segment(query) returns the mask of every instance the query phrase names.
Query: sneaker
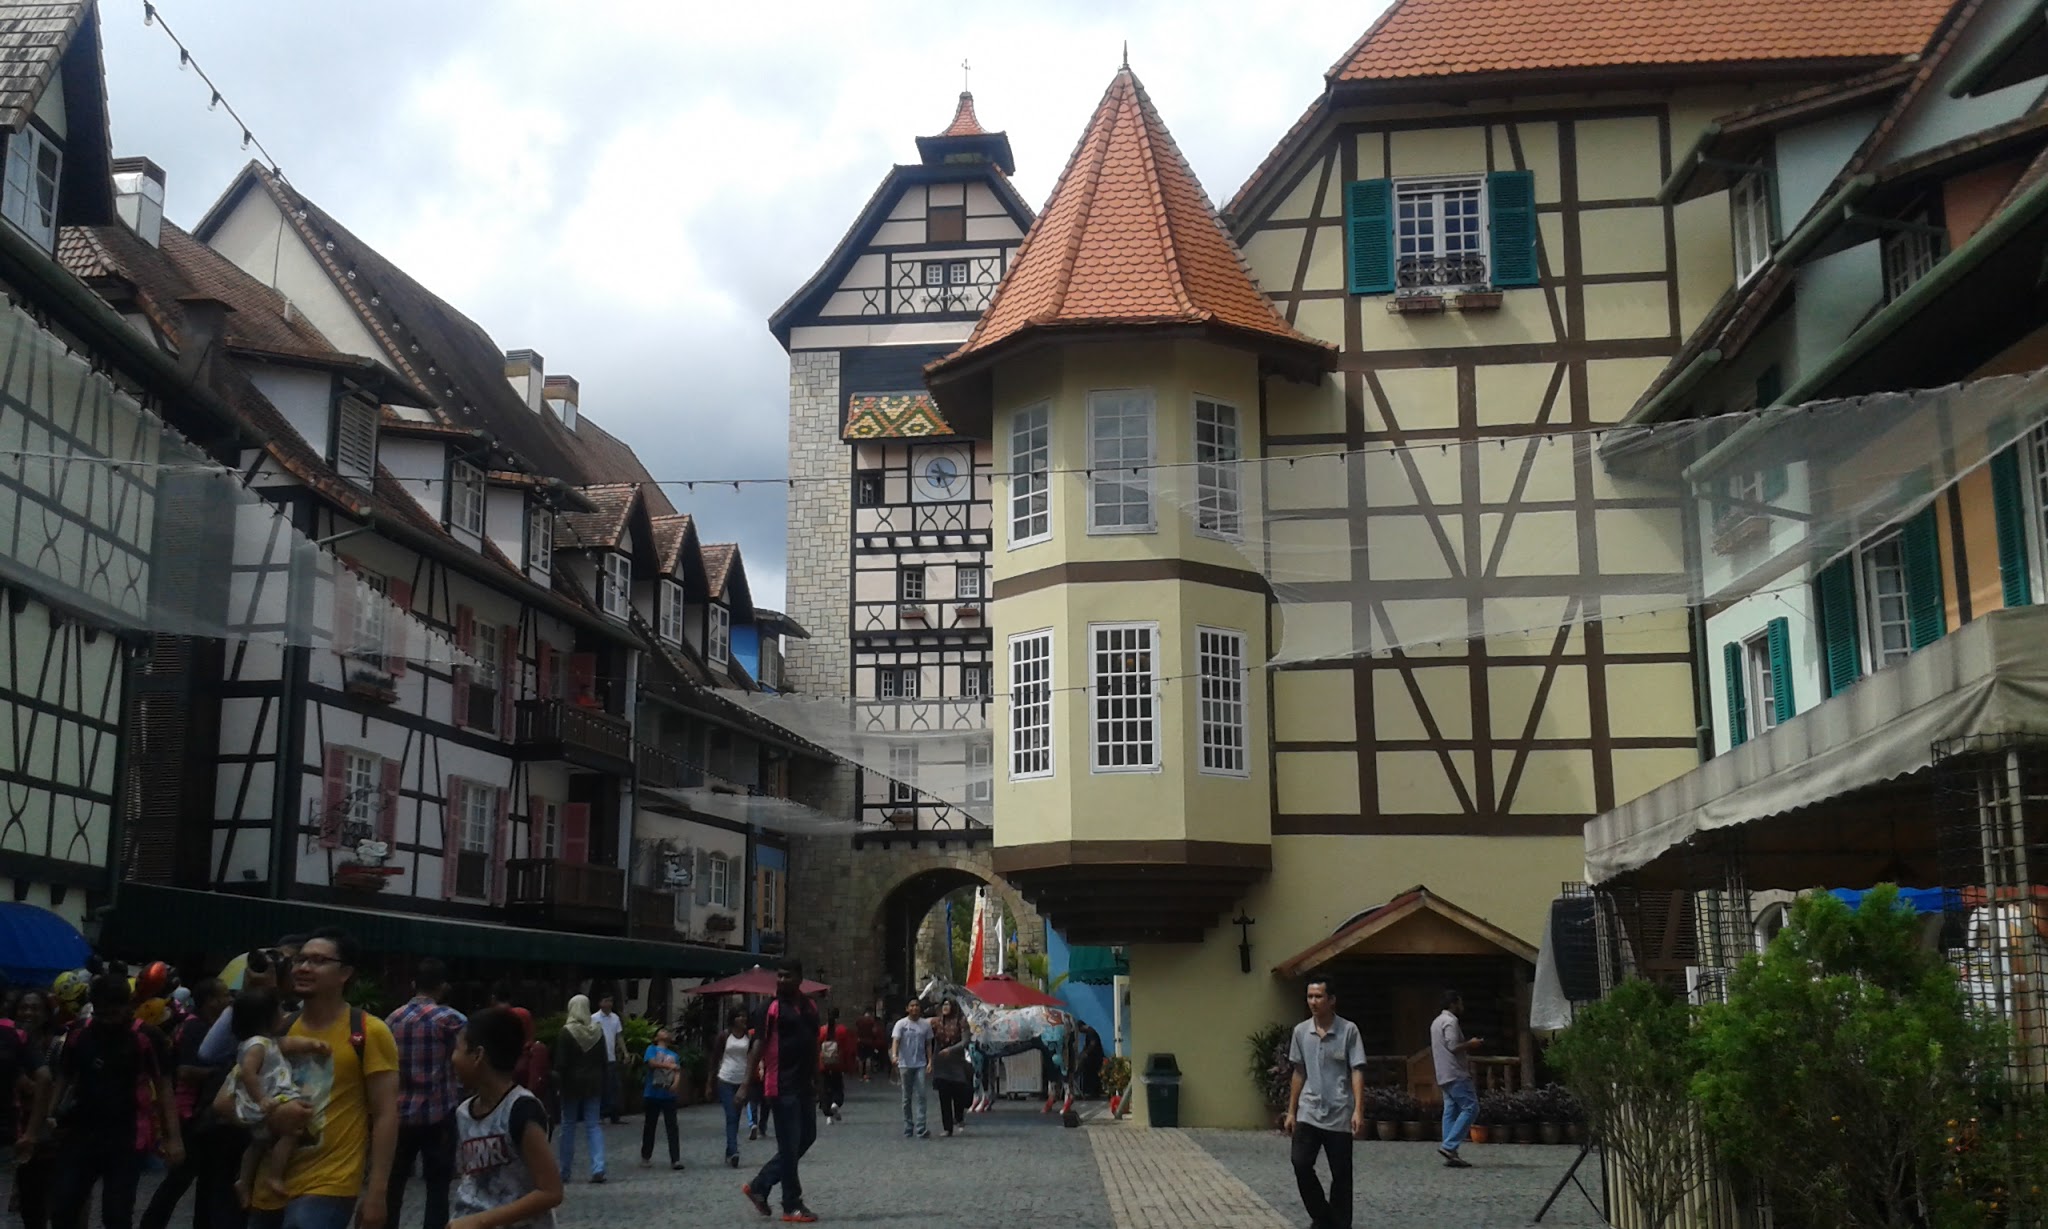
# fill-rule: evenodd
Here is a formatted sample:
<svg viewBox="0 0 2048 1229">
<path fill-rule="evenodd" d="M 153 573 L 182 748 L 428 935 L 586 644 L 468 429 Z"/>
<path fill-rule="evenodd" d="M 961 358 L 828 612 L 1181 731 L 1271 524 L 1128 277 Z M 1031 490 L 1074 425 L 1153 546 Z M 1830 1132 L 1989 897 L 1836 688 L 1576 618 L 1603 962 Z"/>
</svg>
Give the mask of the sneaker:
<svg viewBox="0 0 2048 1229">
<path fill-rule="evenodd" d="M 749 1184 L 743 1184 L 741 1191 L 743 1195 L 761 1216 L 768 1217 L 774 1215 L 765 1195 L 755 1192 Z"/>
<path fill-rule="evenodd" d="M 683 1163 L 678 1160 L 671 1163 L 671 1170 L 679 1172 L 684 1170 L 685 1167 Z"/>
<path fill-rule="evenodd" d="M 640 1160 L 640 1167 L 644 1169 L 651 1167 L 651 1158 L 647 1157 L 642 1157 Z"/>
<path fill-rule="evenodd" d="M 740 1157 L 736 1154 L 731 1154 L 726 1157 L 726 1162 L 730 1168 L 737 1169 L 740 1164 Z"/>
<path fill-rule="evenodd" d="M 603 1172 L 599 1172 L 592 1175 L 590 1179 L 591 1184 L 605 1184 L 607 1180 L 607 1175 Z"/>
<path fill-rule="evenodd" d="M 749 1142 L 758 1141 L 761 1137 L 760 1129 L 757 1127 L 750 1127 L 748 1135 Z"/>
<path fill-rule="evenodd" d="M 1453 1155 L 1445 1161 L 1445 1167 L 1461 1169 L 1473 1167 L 1471 1163 L 1457 1156 Z"/>
<path fill-rule="evenodd" d="M 904 1138 L 909 1138 L 913 1137 L 914 1131 L 910 1128 L 906 1127 L 903 1132 Z"/>
<path fill-rule="evenodd" d="M 927 1139 L 931 1137 L 928 1129 L 919 1129 L 916 1133 L 916 1137 L 920 1139 Z"/>
<path fill-rule="evenodd" d="M 783 1222 L 792 1223 L 816 1223 L 819 1219 L 817 1215 L 804 1206 L 800 1205 L 796 1208 L 785 1212 L 781 1218 Z"/>
</svg>

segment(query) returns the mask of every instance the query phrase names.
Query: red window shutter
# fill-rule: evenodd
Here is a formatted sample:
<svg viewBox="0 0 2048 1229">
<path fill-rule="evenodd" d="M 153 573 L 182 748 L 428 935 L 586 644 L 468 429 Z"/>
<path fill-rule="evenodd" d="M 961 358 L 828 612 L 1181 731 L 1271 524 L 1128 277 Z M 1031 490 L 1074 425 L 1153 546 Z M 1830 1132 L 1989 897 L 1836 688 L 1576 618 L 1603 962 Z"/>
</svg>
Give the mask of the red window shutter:
<svg viewBox="0 0 2048 1229">
<path fill-rule="evenodd" d="M 501 787 L 497 791 L 497 812 L 493 837 L 490 890 L 490 902 L 501 907 L 505 902 L 507 862 L 511 837 L 509 807 L 511 795 L 509 789 Z"/>
<path fill-rule="evenodd" d="M 450 775 L 446 780 L 443 810 L 443 841 L 442 858 L 443 862 L 442 895 L 444 899 L 454 899 L 457 880 L 457 864 L 460 845 L 460 819 L 464 778 Z"/>
<path fill-rule="evenodd" d="M 452 722 L 457 728 L 467 728 L 468 722 L 470 671 L 468 667 L 458 665 L 451 672 L 452 705 L 453 709 Z M 470 652 L 473 644 L 474 616 L 472 609 L 466 606 L 457 606 L 456 637 L 457 648 L 465 653 Z"/>
<path fill-rule="evenodd" d="M 519 664 L 519 628 L 517 624 L 507 624 L 501 631 L 500 699 L 501 707 L 500 736 L 510 742 L 514 737 L 514 704 L 520 690 Z"/>
<path fill-rule="evenodd" d="M 591 805 L 580 803 L 568 803 L 563 806 L 561 812 L 561 825 L 563 837 L 561 861 L 580 864 L 589 862 L 589 831 L 591 815 Z"/>
<path fill-rule="evenodd" d="M 333 614 L 334 622 L 332 645 L 337 654 L 350 655 L 355 647 L 353 643 L 355 628 L 357 574 L 351 561 L 338 557 L 334 565 L 333 580 L 334 604 Z"/>
<path fill-rule="evenodd" d="M 529 857 L 538 859 L 548 857 L 549 853 L 544 844 L 544 823 L 546 799 L 539 795 L 529 795 L 528 812 Z"/>
<path fill-rule="evenodd" d="M 786 935 L 786 924 L 787 885 L 782 876 L 777 875 L 775 902 L 771 924 L 773 930 L 777 933 Z"/>
<path fill-rule="evenodd" d="M 573 653 L 569 659 L 569 699 L 578 705 L 595 706 L 597 701 L 596 688 L 597 661 L 595 653 Z"/>
<path fill-rule="evenodd" d="M 380 805 L 378 831 L 378 839 L 389 845 L 394 845 L 397 826 L 397 817 L 401 788 L 402 761 L 387 758 L 381 762 Z"/>
<path fill-rule="evenodd" d="M 545 640 L 541 640 L 538 645 L 537 654 L 538 698 L 544 700 L 557 699 L 557 653 L 553 646 Z"/>
<path fill-rule="evenodd" d="M 413 590 L 411 584 L 391 577 L 386 584 L 386 596 L 396 611 L 391 617 L 387 654 L 387 671 L 395 678 L 403 676 L 407 667 L 408 637 Z"/>
<path fill-rule="evenodd" d="M 323 748 L 323 803 L 319 821 L 319 840 L 322 845 L 331 848 L 338 846 L 341 822 L 341 814 L 346 794 L 346 748 L 328 745 Z"/>
</svg>

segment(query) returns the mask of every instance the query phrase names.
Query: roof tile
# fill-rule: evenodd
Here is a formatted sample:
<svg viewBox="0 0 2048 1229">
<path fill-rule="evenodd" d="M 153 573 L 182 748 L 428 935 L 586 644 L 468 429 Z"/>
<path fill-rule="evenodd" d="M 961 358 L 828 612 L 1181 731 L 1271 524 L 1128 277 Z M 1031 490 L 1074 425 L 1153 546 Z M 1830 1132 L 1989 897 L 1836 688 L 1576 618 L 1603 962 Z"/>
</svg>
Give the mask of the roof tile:
<svg viewBox="0 0 2048 1229">
<path fill-rule="evenodd" d="M 959 97 L 955 115 L 947 128 L 937 135 L 941 137 L 953 137 L 986 135 L 986 131 L 979 122 L 975 110 L 973 96 L 970 91 L 962 91 Z"/>
</svg>

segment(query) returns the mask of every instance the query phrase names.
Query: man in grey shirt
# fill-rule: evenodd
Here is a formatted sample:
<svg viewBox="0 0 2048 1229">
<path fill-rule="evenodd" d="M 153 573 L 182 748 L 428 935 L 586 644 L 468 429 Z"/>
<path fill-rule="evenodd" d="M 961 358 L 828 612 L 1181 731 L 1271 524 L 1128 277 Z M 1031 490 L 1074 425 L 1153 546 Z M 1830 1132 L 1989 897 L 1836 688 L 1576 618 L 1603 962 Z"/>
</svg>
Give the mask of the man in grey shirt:
<svg viewBox="0 0 2048 1229">
<path fill-rule="evenodd" d="M 1360 1032 L 1353 1023 L 1336 1015 L 1336 998 L 1327 980 L 1308 981 L 1305 995 L 1311 1017 L 1297 1025 L 1290 1041 L 1289 1058 L 1292 1070 L 1288 1108 L 1281 1129 L 1292 1137 L 1291 1160 L 1302 1201 L 1315 1229 L 1352 1229 L 1352 1145 L 1363 1128 L 1363 1087 L 1366 1056 Z M 1327 1156 L 1332 1181 L 1326 1196 L 1315 1169 L 1318 1152 Z"/>
<path fill-rule="evenodd" d="M 1459 1149 L 1478 1109 L 1470 1054 L 1481 1042 L 1480 1038 L 1465 1038 L 1459 1018 L 1464 1007 L 1460 993 L 1454 990 L 1445 992 L 1442 1011 L 1431 1026 L 1431 1046 L 1437 1082 L 1443 1093 L 1442 1142 L 1439 1152 L 1448 1168 L 1467 1168 L 1471 1165 L 1459 1155 Z"/>
</svg>

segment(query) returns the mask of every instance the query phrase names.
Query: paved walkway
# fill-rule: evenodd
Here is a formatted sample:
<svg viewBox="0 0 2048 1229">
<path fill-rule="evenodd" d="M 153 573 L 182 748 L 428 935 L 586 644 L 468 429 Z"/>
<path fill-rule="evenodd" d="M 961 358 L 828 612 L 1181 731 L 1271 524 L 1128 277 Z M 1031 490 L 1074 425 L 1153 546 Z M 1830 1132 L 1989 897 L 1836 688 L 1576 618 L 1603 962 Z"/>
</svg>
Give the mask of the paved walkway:
<svg viewBox="0 0 2048 1229">
<path fill-rule="evenodd" d="M 1144 1129 L 1100 1119 L 1086 1129 L 1116 1229 L 1183 1229 L 1194 1225 L 1212 1229 L 1287 1229 L 1288 1221 L 1185 1131 Z"/>
</svg>

